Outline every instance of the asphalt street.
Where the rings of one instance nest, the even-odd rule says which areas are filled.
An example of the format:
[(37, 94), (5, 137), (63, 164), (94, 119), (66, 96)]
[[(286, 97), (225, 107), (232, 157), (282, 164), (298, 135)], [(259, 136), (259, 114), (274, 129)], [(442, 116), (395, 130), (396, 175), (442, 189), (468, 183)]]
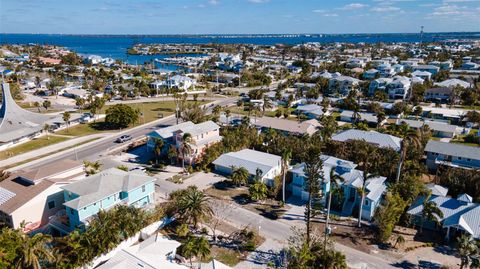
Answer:
[[(100, 159), (107, 154), (109, 150), (119, 146), (119, 144), (115, 142), (118, 136), (113, 136), (108, 138), (99, 140), (99, 141), (92, 143), (87, 146), (80, 146), (75, 150), (69, 150), (61, 154), (56, 154), (52, 157), (42, 158), (42, 159), (27, 166), (30, 168), (35, 168), (40, 167), (57, 162), (57, 161), (62, 159), (81, 160), (95, 161)], [(152, 131), (159, 128), (175, 124), (176, 120), (174, 116), (170, 116), (142, 125), (142, 128), (134, 128), (125, 132), (120, 133), (132, 136), (133, 140), (140, 138)], [(228, 98), (220, 100), (212, 102), (216, 105), (224, 106), (231, 105), (236, 103), (236, 98)], [(204, 105), (208, 107), (208, 111), (210, 114), (212, 108), (211, 103)]]

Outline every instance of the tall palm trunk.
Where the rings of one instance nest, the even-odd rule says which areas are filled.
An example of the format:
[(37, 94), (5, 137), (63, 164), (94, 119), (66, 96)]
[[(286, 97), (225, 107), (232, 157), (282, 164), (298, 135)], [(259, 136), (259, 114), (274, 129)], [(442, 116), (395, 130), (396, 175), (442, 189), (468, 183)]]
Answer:
[[(361, 199), (359, 207), (358, 224), (359, 229), (361, 226), (362, 214), (364, 201), (365, 199), (365, 186), (363, 186), (361, 190)], [(366, 181), (365, 179), (364, 182)]]
[(402, 166), (405, 158), (406, 152), (406, 147), (403, 142), (402, 145), (402, 146), (400, 158), (397, 170), (396, 181), (397, 182), (399, 182), (401, 174)]
[(285, 187), (286, 179), (286, 172), (284, 167), (284, 169), (282, 179), (282, 200), (285, 204), (286, 199), (285, 194), (286, 185)]

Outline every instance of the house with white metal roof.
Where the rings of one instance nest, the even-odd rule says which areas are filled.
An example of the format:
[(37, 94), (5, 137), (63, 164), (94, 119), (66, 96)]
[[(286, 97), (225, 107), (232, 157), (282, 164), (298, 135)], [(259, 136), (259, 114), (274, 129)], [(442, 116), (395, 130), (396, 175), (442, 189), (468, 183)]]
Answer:
[(106, 262), (97, 267), (97, 269), (186, 269), (189, 267), (178, 264), (175, 260), (176, 250), (182, 244), (176, 241), (167, 238), (158, 233), (139, 243), (123, 249), (119, 251), (111, 258)]
[(396, 123), (397, 125), (406, 124), (411, 128), (416, 130), (421, 128), (427, 125), (432, 132), (433, 137), (448, 138), (452, 138), (456, 136), (459, 131), (457, 130), (457, 126), (449, 124), (445, 122), (434, 121), (424, 120), (426, 121), (418, 120), (398, 119)]
[(429, 220), (422, 220), (422, 213), (426, 197), (422, 196), (417, 198), (415, 202), (410, 207), (407, 212), (413, 219), (413, 223), (416, 225), (421, 225), (425, 228), (433, 230), (440, 230), (444, 233), (447, 240), (459, 234), (467, 234), (477, 239), (480, 239), (480, 204), (474, 203), (472, 197), (467, 194), (460, 194), (456, 199), (443, 195), (432, 192), (427, 201), (434, 203), (440, 210), (443, 216), (433, 215), (437, 218), (437, 222)]
[(383, 148), (389, 148), (393, 149), (398, 152), (401, 148), (401, 143), (402, 139), (394, 136), (373, 131), (366, 131), (354, 129), (350, 129), (348, 130), (342, 131), (332, 136), (332, 141), (345, 142), (353, 140), (363, 140), (373, 145)]
[(447, 87), (452, 88), (458, 86), (465, 88), (469, 88), (472, 87), (472, 84), (463, 80), (455, 78), (451, 79), (448, 79), (441, 82), (434, 83), (435, 86), (443, 87)]
[(252, 178), (256, 177), (257, 172), (261, 172), (260, 179), (269, 186), (273, 186), (274, 178), (281, 174), (281, 165), (282, 161), (280, 156), (249, 149), (244, 149), (236, 152), (231, 152), (223, 154), (212, 163), (215, 167), (215, 171), (221, 174), (231, 175), (235, 168), (243, 167), (247, 170)]

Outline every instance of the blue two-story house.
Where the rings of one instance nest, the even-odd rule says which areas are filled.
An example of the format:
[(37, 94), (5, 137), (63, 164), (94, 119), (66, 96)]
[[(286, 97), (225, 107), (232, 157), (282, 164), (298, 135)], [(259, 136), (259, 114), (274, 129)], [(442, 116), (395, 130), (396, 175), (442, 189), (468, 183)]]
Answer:
[[(323, 177), (320, 181), (320, 191), (322, 195), (322, 202), (326, 204), (325, 200), (333, 185), (330, 177), (332, 169), (334, 174), (342, 178), (342, 180), (337, 180), (336, 185), (340, 186), (343, 194), (340, 208), (338, 213), (347, 216), (351, 216), (354, 212), (355, 208), (358, 208), (361, 201), (361, 197), (357, 190), (363, 186), (363, 175), (362, 171), (356, 170), (356, 164), (352, 162), (325, 155), (321, 155), (321, 159), (323, 163)], [(365, 185), (367, 194), (366, 194), (362, 212), (362, 219), (371, 220), (377, 208), (380, 204), (383, 195), (386, 190), (385, 177), (376, 177), (367, 180)], [(306, 164), (302, 163), (294, 167), (289, 171), (292, 173), (292, 181), (289, 188), (293, 196), (301, 199), (305, 201), (309, 198), (309, 194), (305, 189), (306, 176), (304, 170)]]
[(63, 186), (66, 214), (68, 218), (70, 230), (73, 230), (78, 227), (83, 227), (88, 219), (95, 215), (101, 210), (107, 210), (117, 205), (121, 204), (138, 207), (144, 207), (154, 201), (154, 184), (155, 178), (134, 172), (126, 172), (115, 168), (111, 168), (76, 182)]

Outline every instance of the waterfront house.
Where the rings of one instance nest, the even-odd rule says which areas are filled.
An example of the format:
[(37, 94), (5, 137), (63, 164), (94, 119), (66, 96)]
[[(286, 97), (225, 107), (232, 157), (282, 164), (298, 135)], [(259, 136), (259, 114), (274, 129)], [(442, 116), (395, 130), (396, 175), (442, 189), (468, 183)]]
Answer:
[(332, 136), (332, 141), (343, 142), (347, 142), (353, 140), (363, 140), (369, 143), (378, 147), (385, 148), (390, 148), (398, 152), (400, 151), (401, 147), (401, 138), (390, 135), (377, 132), (373, 131), (366, 131), (354, 129), (349, 129), (340, 132)]
[(206, 148), (216, 143), (220, 142), (222, 138), (219, 133), (220, 127), (212, 121), (208, 121), (197, 124), (188, 121), (175, 125), (159, 129), (147, 134), (147, 149), (152, 152), (155, 147), (155, 143), (156, 139), (161, 139), (163, 142), (162, 154), (166, 154), (170, 147), (175, 147), (179, 159), (183, 158), (182, 150), (183, 138), (184, 134), (190, 134), (191, 138), (190, 146), (191, 148), (191, 152), (185, 159), (186, 164), (195, 164), (202, 156)]
[(173, 88), (177, 89), (182, 92), (186, 92), (191, 89), (194, 90), (197, 83), (198, 82), (194, 79), (188, 77), (186, 76), (177, 75), (170, 77), (163, 81), (157, 81), (149, 84), (150, 88), (157, 90), (161, 89), (166, 88), (170, 89)]
[(230, 175), (233, 173), (234, 169), (242, 167), (248, 170), (251, 179), (255, 178), (258, 172), (260, 172), (260, 180), (270, 186), (273, 186), (274, 182), (274, 178), (281, 174), (281, 158), (280, 156), (249, 149), (244, 149), (236, 152), (231, 152), (223, 154), (212, 163), (215, 167), (215, 171), (221, 174)]
[[(355, 209), (361, 201), (361, 197), (358, 192), (358, 188), (363, 186), (364, 180), (362, 171), (355, 169), (357, 166), (355, 163), (326, 155), (321, 155), (321, 159), (323, 164), (323, 178), (319, 179), (320, 183), (320, 191), (322, 204), (326, 204), (326, 198), (332, 186), (330, 175), (332, 170), (337, 175), (343, 178), (343, 182), (337, 182), (337, 185), (340, 185), (343, 193), (343, 200), (339, 201), (338, 210), (332, 209), (342, 215), (351, 216)], [(380, 204), (383, 195), (386, 190), (385, 177), (376, 177), (367, 180), (365, 185), (367, 192), (362, 211), (362, 219), (371, 220), (375, 211)], [(292, 181), (288, 187), (294, 197), (298, 197), (304, 201), (308, 200), (309, 194), (305, 189), (306, 176), (304, 171), (305, 167), (305, 163), (301, 163), (293, 167), (290, 171), (292, 175)]]
[(64, 205), (68, 219), (68, 227), (72, 230), (78, 227), (88, 226), (88, 221), (101, 210), (107, 210), (121, 204), (131, 206), (140, 207), (144, 207), (154, 202), (155, 182), (155, 178), (140, 173), (123, 171), (116, 168), (111, 168), (88, 177), (83, 180), (72, 183), (62, 187), (65, 201)]
[(439, 165), (444, 165), (457, 168), (472, 169), (480, 169), (480, 152), (479, 148), (475, 147), (451, 143), (438, 141), (430, 140), (425, 147), (425, 151), (427, 158), (426, 162), (427, 166), (430, 170), (436, 170)]
[(26, 232), (41, 230), (45, 232), (52, 232), (53, 228), (48, 226), (50, 219), (63, 209), (64, 197), (61, 187), (72, 182), (85, 178), (82, 162), (65, 159), (54, 163), (40, 167), (16, 171), (11, 176), (0, 183), (0, 222), (4, 223), (8, 226), (15, 229), (20, 228), (23, 221), (27, 225), (22, 229)]

